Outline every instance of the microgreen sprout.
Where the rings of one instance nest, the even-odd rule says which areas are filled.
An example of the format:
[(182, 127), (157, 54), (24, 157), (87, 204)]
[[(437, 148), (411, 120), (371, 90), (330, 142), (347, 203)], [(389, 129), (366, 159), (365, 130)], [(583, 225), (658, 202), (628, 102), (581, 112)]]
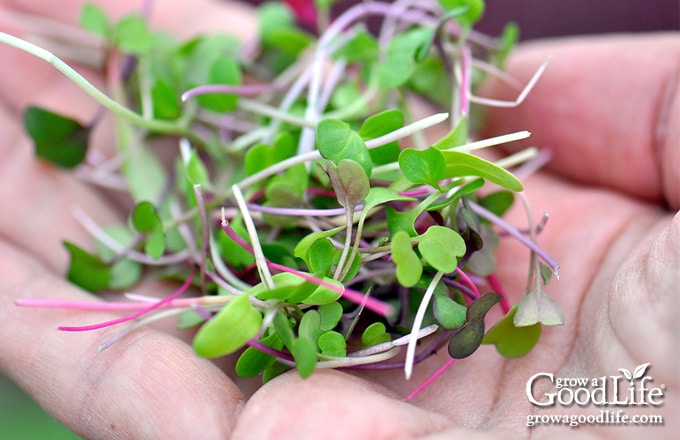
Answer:
[[(485, 9), (483, 0), (436, 0), (387, 2), (368, 0), (332, 18), (327, 2), (317, 2), (315, 32), (298, 28), (294, 16), (310, 25), (310, 9), (269, 2), (258, 10), (259, 28), (256, 44), (242, 43), (225, 34), (204, 35), (185, 42), (155, 31), (146, 23), (153, 9), (112, 21), (97, 5), (85, 5), (80, 24), (105, 42), (101, 70), (107, 69), (107, 96), (55, 54), (9, 34), (0, 34), (0, 41), (47, 61), (114, 115), (118, 150), (107, 157), (88, 149), (89, 133), (101, 122), (101, 109), (85, 124), (47, 109), (28, 107), (23, 118), (39, 159), (68, 170), (89, 183), (127, 191), (133, 208), (123, 224), (100, 226), (80, 207), (73, 214), (95, 240), (91, 251), (65, 241), (70, 257), (69, 280), (92, 293), (133, 291), (143, 274), (184, 281), (179, 289), (159, 301), (139, 292), (112, 302), (78, 302), (32, 299), (17, 300), (18, 306), (132, 312), (126, 316), (99, 324), (59, 327), (65, 331), (94, 330), (135, 320), (133, 324), (100, 344), (103, 350), (150, 321), (177, 316), (179, 328), (198, 327), (192, 346), (198, 355), (211, 358), (240, 353), (235, 372), (244, 377), (261, 375), (264, 382), (293, 367), (305, 378), (318, 368), (375, 369), (401, 368), (408, 380), (418, 364), (446, 345), (451, 359), (405, 399), (410, 400), (444, 372), (484, 344), (494, 344), (501, 356), (523, 356), (538, 343), (541, 326), (564, 323), (559, 305), (545, 293), (546, 272), (557, 276), (559, 264), (536, 242), (547, 217), (535, 225), (519, 179), (542, 165), (549, 156), (533, 147), (491, 162), (475, 152), (531, 136), (526, 130), (478, 140), (471, 128), (479, 123), (475, 104), (512, 107), (522, 104), (545, 70), (546, 61), (524, 86), (502, 72), (502, 65), (518, 34), (513, 26), (500, 38), (481, 35), (472, 28)], [(497, 275), (495, 251), (505, 239), (518, 239), (531, 253), (526, 292), (519, 304), (511, 304)], [(518, 97), (510, 102), (475, 94), (481, 79), (494, 75), (518, 89)], [(502, 216), (519, 196), (530, 218), (526, 229), (509, 224)], [(150, 137), (175, 137), (175, 151), (162, 151), (164, 161), (147, 145)], [(412, 108), (417, 95), (440, 108), (424, 118)], [(503, 316), (487, 332), (487, 313), (499, 304)], [(370, 16), (382, 21), (377, 30), (366, 30), (364, 19)], [(437, 137), (431, 128), (447, 122), (448, 132)]]

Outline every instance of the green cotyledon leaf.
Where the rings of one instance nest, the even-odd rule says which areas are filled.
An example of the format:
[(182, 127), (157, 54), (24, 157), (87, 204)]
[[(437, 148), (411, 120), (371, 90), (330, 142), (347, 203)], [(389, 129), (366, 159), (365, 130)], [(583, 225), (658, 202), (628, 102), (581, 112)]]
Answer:
[(473, 176), (478, 176), (512, 191), (518, 192), (523, 190), (523, 186), (519, 179), (511, 173), (503, 168), (498, 166), (493, 163), (474, 155), (464, 152), (450, 150), (441, 152), (444, 157), (446, 164), (444, 178), (449, 178)]
[(194, 351), (200, 356), (208, 358), (215, 358), (232, 353), (244, 346), (248, 340), (256, 336), (262, 323), (262, 314), (251, 305), (249, 296), (242, 294), (237, 296), (231, 301), (219, 312), (202, 326), (193, 340)]

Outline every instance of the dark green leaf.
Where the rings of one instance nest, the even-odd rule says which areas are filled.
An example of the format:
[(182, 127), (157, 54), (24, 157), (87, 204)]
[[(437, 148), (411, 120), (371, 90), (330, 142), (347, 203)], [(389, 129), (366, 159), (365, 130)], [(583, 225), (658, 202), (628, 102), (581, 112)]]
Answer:
[[(272, 207), (276, 207), (291, 208), (300, 207), (303, 203), (301, 190), (286, 179), (277, 179), (271, 181), (267, 186), (265, 193), (266, 201), (263, 206)], [(296, 224), (298, 220), (295, 216), (270, 214), (268, 213), (262, 216), (270, 225), (285, 226), (292, 226)]]
[(85, 158), (87, 153), (90, 130), (75, 120), (38, 107), (30, 106), (24, 111), (24, 125), (27, 132), (33, 141), (36, 154), (39, 158), (58, 166), (69, 169), (79, 165)]
[(73, 243), (64, 240), (63, 244), (69, 252), (70, 258), (70, 262), (67, 277), (68, 280), (80, 287), (91, 292), (95, 293), (108, 287), (111, 275), (109, 267), (100, 259), (96, 256), (84, 250)]
[(459, 329), (452, 337), (449, 342), (448, 351), (451, 357), (457, 359), (462, 359), (468, 357), (477, 350), (483, 341), (485, 328), (483, 320), (475, 320), (468, 322)]
[(483, 320), (485, 316), (492, 307), (502, 300), (502, 296), (495, 292), (490, 292), (480, 296), (469, 305), (467, 313), (467, 321)]

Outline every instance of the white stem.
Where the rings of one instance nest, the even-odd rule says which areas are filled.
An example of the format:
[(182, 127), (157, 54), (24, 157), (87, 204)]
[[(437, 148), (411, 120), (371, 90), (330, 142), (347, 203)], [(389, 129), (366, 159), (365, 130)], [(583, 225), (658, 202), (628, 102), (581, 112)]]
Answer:
[(528, 138), (531, 134), (529, 131), (524, 130), (516, 132), (484, 139), (479, 141), (471, 142), (457, 147), (451, 148), (456, 151), (468, 152), (515, 141)]
[(275, 286), (270, 272), (257, 234), (257, 230), (253, 221), (242, 193), (238, 185), (232, 185), (232, 192), (241, 212), (251, 243), (256, 264), (261, 280), (268, 289), (273, 289)]
[(443, 275), (443, 272), (439, 271), (435, 275), (429, 285), (420, 304), (415, 316), (412, 330), (409, 336), (404, 368), (405, 377), (408, 381), (412, 374), (414, 364), (416, 344), (417, 344), (419, 332), (421, 326), (428, 306), (433, 295), (436, 286)]

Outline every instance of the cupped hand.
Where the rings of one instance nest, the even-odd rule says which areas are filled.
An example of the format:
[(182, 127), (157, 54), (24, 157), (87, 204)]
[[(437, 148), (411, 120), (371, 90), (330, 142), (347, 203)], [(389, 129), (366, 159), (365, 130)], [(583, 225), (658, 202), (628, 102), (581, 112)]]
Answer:
[[(20, 123), (21, 110), (29, 103), (39, 103), (87, 121), (97, 106), (49, 66), (6, 46), (0, 48), (5, 67), (0, 73), (0, 199), (5, 207), (0, 219), (0, 370), (18, 383), (54, 416), (85, 438), (370, 438), (495, 438), (598, 436), (632, 438), (648, 432), (655, 437), (670, 436), (677, 424), (679, 378), (677, 353), (680, 271), (680, 161), (680, 40), (675, 34), (638, 37), (616, 36), (535, 43), (518, 49), (507, 69), (522, 82), (550, 55), (550, 65), (527, 101), (516, 109), (490, 111), (487, 129), (489, 135), (524, 129), (532, 131), (532, 144), (549, 147), (554, 157), (546, 169), (529, 177), (524, 184), (536, 216), (547, 211), (551, 219), (537, 240), (561, 263), (560, 281), (552, 281), (547, 290), (565, 309), (565, 326), (545, 328), (538, 345), (525, 357), (513, 360), (502, 359), (491, 346), (483, 346), (475, 356), (456, 362), (434, 384), (406, 404), (402, 399), (447, 360), (445, 351), (420, 364), (410, 382), (404, 382), (402, 371), (354, 374), (324, 370), (303, 381), (293, 371), (273, 380), (246, 399), (238, 385), (212, 363), (194, 356), (190, 346), (174, 335), (151, 329), (139, 330), (100, 354), (96, 348), (107, 332), (67, 334), (53, 330), (59, 325), (98, 322), (110, 318), (106, 314), (16, 308), (16, 298), (87, 299), (87, 295), (63, 280), (67, 256), (60, 243), (63, 238), (85, 245), (91, 240), (71, 215), (75, 205), (84, 209), (103, 225), (123, 217), (113, 202), (73, 177), (36, 162)], [(560, 426), (526, 427), (527, 416), (534, 414), (591, 414), (599, 412), (595, 406), (538, 409), (528, 401), (525, 390), (528, 377), (541, 371), (559, 377), (602, 377), (649, 362), (655, 385), (665, 384), (664, 405), (658, 408), (625, 407), (630, 414), (664, 414), (665, 427)], [(158, 2), (157, 24), (186, 34), (207, 28), (253, 32), (246, 14), (232, 5), (197, 2)], [(519, 301), (524, 290), (528, 252), (509, 240), (500, 247), (498, 275), (513, 303)], [(47, 6), (39, 1), (1, 2), (5, 11), (22, 10), (72, 23), (78, 15), (79, 2)], [(515, 91), (499, 82), (484, 88), (485, 95), (512, 98)], [(127, 2), (108, 2), (114, 14), (133, 9)], [(106, 149), (110, 134), (103, 130), (97, 135), (96, 148)], [(527, 222), (518, 210), (509, 219), (518, 225)], [(80, 70), (97, 83), (96, 74), (83, 66)], [(7, 25), (8, 32), (20, 33), (20, 29)]]

